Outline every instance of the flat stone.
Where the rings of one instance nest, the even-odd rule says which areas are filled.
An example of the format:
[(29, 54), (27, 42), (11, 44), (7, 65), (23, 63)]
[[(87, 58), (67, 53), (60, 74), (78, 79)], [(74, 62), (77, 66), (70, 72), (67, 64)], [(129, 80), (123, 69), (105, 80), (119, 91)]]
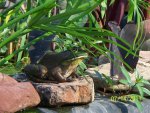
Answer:
[(140, 56), (142, 57), (138, 60), (140, 61), (148, 63), (150, 63), (150, 51), (140, 51)]
[(150, 51), (150, 39), (149, 39), (145, 41), (142, 45), (141, 49), (145, 51)]
[(92, 102), (94, 99), (94, 84), (92, 78), (88, 77), (85, 78), (87, 79), (79, 79), (75, 81), (71, 82), (60, 83), (56, 84), (52, 83), (33, 83), (41, 98), (41, 106), (59, 106), (71, 104), (84, 104)]
[[(93, 78), (95, 86), (95, 89), (101, 88), (105, 88), (109, 90), (128, 90), (129, 88), (129, 86), (121, 84), (116, 83), (118, 82), (114, 83), (115, 84), (111, 87), (108, 87), (108, 85), (105, 81), (104, 79), (100, 79), (97, 75), (96, 73), (99, 72), (99, 73), (103, 73), (108, 76), (110, 77), (110, 63), (105, 63), (103, 64), (102, 64), (97, 67), (93, 68), (89, 68), (87, 71), (89, 75)], [(149, 58), (150, 54), (150, 51), (141, 51), (140, 54), (141, 58), (139, 60), (137, 65), (137, 69), (139, 73), (139, 75), (144, 76), (142, 77), (150, 82), (150, 56)], [(135, 81), (136, 77), (135, 79), (135, 74), (133, 73), (129, 73), (131, 77), (131, 80), (134, 81)], [(150, 86), (146, 85), (145, 87), (147, 87), (150, 91)], [(136, 89), (135, 91), (137, 91)]]
[(69, 106), (54, 108), (40, 108), (42, 107), (38, 108), (38, 109), (40, 113), (149, 113), (150, 101), (149, 99), (145, 99), (141, 102), (143, 107), (143, 108), (142, 112), (139, 111), (135, 104), (136, 103), (130, 102), (125, 102), (125, 103), (117, 101), (115, 102), (111, 101), (111, 99), (100, 95), (98, 94), (96, 94), (95, 99), (94, 101), (86, 105), (76, 106)]
[(29, 82), (23, 82), (19, 83), (14, 79), (6, 75), (2, 74), (0, 74), (0, 113), (13, 113), (26, 108), (35, 106), (39, 104), (40, 102), (40, 98), (38, 94), (31, 83)]

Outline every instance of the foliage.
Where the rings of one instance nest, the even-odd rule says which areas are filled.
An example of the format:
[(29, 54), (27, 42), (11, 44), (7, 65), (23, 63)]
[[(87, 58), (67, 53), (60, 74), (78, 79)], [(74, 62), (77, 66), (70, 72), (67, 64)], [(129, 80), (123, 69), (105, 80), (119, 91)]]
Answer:
[(148, 1), (136, 0), (129, 0), (129, 9), (127, 19), (128, 22), (133, 21), (135, 21), (137, 24), (137, 31), (134, 42), (131, 49), (136, 50), (134, 51), (138, 51), (141, 46), (142, 42), (143, 44), (144, 38), (142, 37), (143, 33), (143, 25), (142, 27), (141, 22), (144, 18), (145, 19), (143, 12), (143, 10), (148, 10), (148, 8), (150, 5), (150, 3)]
[(6, 65), (8, 66), (3, 66), (0, 68), (0, 72), (6, 74), (12, 75), (17, 73), (20, 72), (20, 69), (16, 69), (16, 68), (13, 64), (9, 63), (9, 64)]
[[(124, 67), (121, 67), (121, 69), (126, 78), (126, 80), (120, 80), (120, 84), (121, 83), (125, 85), (129, 85), (129, 92), (130, 92), (135, 88), (138, 90), (140, 95), (139, 94), (140, 98), (144, 99), (142, 98), (144, 98), (144, 94), (150, 95), (150, 90), (149, 90), (143, 86), (146, 85), (150, 85), (149, 81), (145, 80), (142, 75), (141, 77), (136, 69), (135, 72), (136, 78), (135, 82), (132, 81), (129, 74), (128, 73)], [(142, 106), (140, 100), (136, 99), (135, 99), (134, 103), (136, 104), (140, 111), (141, 109), (142, 111)]]
[[(121, 39), (117, 36), (109, 31), (100, 28), (98, 23), (96, 21), (91, 12), (92, 11), (99, 5), (104, 7), (103, 12), (102, 12), (104, 17), (104, 12), (106, 9), (106, 0), (105, 1), (101, 0), (75, 0), (77, 1), (72, 0), (68, 1), (67, 4), (66, 8), (64, 8), (63, 3), (65, 3), (65, 0), (62, 3), (58, 0), (58, 4), (55, 0), (33, 0), (32, 3), (28, 0), (24, 1), (25, 0), (20, 0), (20, 1), (12, 5), (12, 6), (8, 8), (3, 10), (0, 15), (1, 24), (0, 29), (1, 38), (0, 43), (0, 47), (2, 58), (0, 62), (0, 66), (4, 65), (7, 61), (13, 60), (15, 62), (20, 62), (23, 57), (28, 57), (27, 51), (30, 46), (38, 41), (43, 39), (47, 37), (48, 35), (55, 34), (59, 36), (59, 41), (63, 42), (59, 48), (66, 49), (74, 48), (73, 47), (74, 43), (76, 45), (75, 46), (80, 48), (81, 47), (85, 50), (92, 54), (96, 54), (89, 51), (91, 50), (87, 48), (87, 44), (90, 47), (94, 47), (100, 54), (104, 54), (108, 57), (105, 53), (109, 51), (103, 43), (107, 42), (108, 43), (115, 43), (111, 41), (106, 39), (105, 37), (108, 36), (116, 37), (126, 43), (128, 43)], [(45, 34), (44, 34), (31, 42), (27, 42), (28, 33), (32, 31), (33, 30), (40, 30), (45, 31)], [(59, 9), (62, 9), (60, 13), (56, 15), (51, 14), (53, 10), (57, 5)], [(88, 28), (83, 26), (87, 21), (88, 18), (90, 25)], [(124, 47), (118, 44), (122, 49), (129, 50)], [(131, 51), (128, 52), (130, 53), (135, 54)], [(99, 46), (100, 43), (103, 46)], [(94, 23), (94, 26), (91, 25)], [(64, 35), (61, 34), (66, 34)]]
[[(106, 9), (114, 4), (114, 0), (111, 1), (107, 8), (107, 0), (67, 0), (69, 1), (63, 0), (20, 0), (20, 1), (5, 9), (0, 12), (0, 47), (0, 66), (4, 66), (4, 64), (12, 64), (8, 62), (16, 62), (18, 66), (28, 63), (28, 50), (30, 46), (52, 34), (56, 35), (57, 38), (54, 39), (57, 45), (56, 51), (69, 50), (73, 48), (79, 48), (86, 51), (91, 54), (96, 56), (96, 54), (92, 52), (89, 48), (92, 47), (96, 49), (99, 53), (104, 55), (110, 58), (106, 53), (107, 52), (114, 55), (114, 53), (111, 53), (105, 45), (105, 43), (112, 43), (122, 48), (132, 54), (135, 54), (131, 51), (121, 45), (112, 41), (107, 39), (108, 36), (116, 38), (120, 40), (133, 48), (136, 47), (135, 49), (139, 49), (141, 42), (136, 39), (133, 45), (130, 45), (125, 41), (118, 36), (111, 32), (107, 30), (100, 28), (99, 24), (96, 20), (92, 14), (92, 11), (98, 6), (102, 7), (101, 14), (104, 20), (106, 20)], [(140, 7), (147, 9), (150, 5), (146, 1), (138, 0), (129, 0), (129, 4), (128, 21), (132, 21), (136, 18), (138, 29), (136, 38), (139, 34), (140, 23), (142, 20), (143, 15)], [(132, 82), (128, 74), (124, 68), (121, 68), (123, 72), (127, 79), (125, 80), (120, 80), (121, 83), (130, 85), (129, 93), (135, 86), (139, 90), (140, 96), (143, 97), (144, 93), (150, 94), (148, 89), (144, 88), (144, 84), (148, 84), (150, 83), (137, 74), (136, 82)], [(28, 42), (28, 33), (34, 30), (38, 30), (45, 31), (45, 33), (32, 41)], [(6, 0), (0, 0), (0, 8), (4, 8)], [(106, 80), (109, 85), (113, 84), (113, 80), (112, 82), (111, 79), (104, 75)], [(52, 15), (53, 11), (57, 7), (60, 11), (57, 15)], [(82, 70), (87, 69), (83, 62), (80, 67), (78, 67)], [(89, 27), (83, 27), (88, 20), (89, 24)], [(138, 100), (136, 100), (137, 105), (140, 109), (140, 104)], [(77, 72), (82, 74), (82, 71), (81, 71)], [(138, 47), (135, 46), (137, 43)], [(3, 70), (3, 68), (0, 69)]]
[[(129, 86), (129, 89), (125, 92), (123, 94), (121, 93), (118, 94), (118, 96), (123, 96), (134, 97), (133, 101), (136, 105), (139, 110), (142, 111), (143, 108), (141, 102), (144, 98), (145, 93), (146, 95), (150, 95), (150, 89), (149, 91), (146, 87), (145, 89), (145, 85), (150, 85), (149, 81), (146, 80), (142, 77), (144, 76), (139, 75), (138, 71), (136, 69), (134, 73), (135, 75), (135, 81), (132, 81), (130, 76), (127, 70), (123, 67), (121, 67), (121, 71), (122, 71), (125, 77), (125, 79), (118, 80), (120, 81), (118, 82), (127, 86)], [(111, 87), (117, 83), (110, 77), (105, 75), (106, 74), (101, 74), (98, 72), (96, 72), (96, 74), (100, 79), (105, 78), (104, 81), (105, 79), (105, 81), (108, 85), (108, 87)], [(134, 94), (130, 93), (133, 91), (134, 93), (135, 89), (137, 89), (139, 93), (140, 94)], [(112, 95), (113, 97), (113, 94)], [(135, 98), (136, 97), (138, 98)]]
[[(26, 2), (23, 1), (23, 0), (9, 8), (4, 10), (0, 15), (1, 21), (2, 19), (0, 30), (1, 34), (0, 47), (2, 52), (6, 52), (6, 49), (9, 49), (7, 45), (12, 45), (12, 42), (17, 44), (20, 40), (19, 47), (13, 47), (17, 50), (13, 51), (13, 49), (6, 57), (1, 60), (0, 65), (2, 65), (6, 62), (13, 58), (17, 53), (18, 55), (17, 61), (20, 61), (22, 57), (22, 53), (21, 51), (25, 50), (32, 44), (33, 44), (49, 35), (54, 34), (67, 33), (71, 35), (75, 35), (81, 37), (81, 38), (85, 36), (82, 36), (86, 34), (82, 33), (79, 33), (78, 29), (79, 27), (74, 25), (76, 21), (77, 21), (82, 17), (84, 17), (87, 13), (92, 11), (99, 3), (101, 1), (97, 1), (91, 0), (84, 4), (80, 1), (75, 2), (71, 1), (70, 2), (71, 5), (66, 9), (66, 11), (60, 14), (54, 16), (52, 15), (51, 14), (52, 9), (56, 6), (56, 2), (53, 0), (41, 1), (37, 1), (35, 0), (32, 5), (29, 0), (28, 2), (27, 0), (27, 8), (25, 9), (22, 8)], [(28, 43), (25, 40), (28, 35), (29, 32), (36, 29), (46, 31), (46, 34)], [(20, 9), (24, 9), (21, 12)], [(78, 34), (76, 35), (76, 31)], [(64, 29), (67, 28), (69, 29)]]

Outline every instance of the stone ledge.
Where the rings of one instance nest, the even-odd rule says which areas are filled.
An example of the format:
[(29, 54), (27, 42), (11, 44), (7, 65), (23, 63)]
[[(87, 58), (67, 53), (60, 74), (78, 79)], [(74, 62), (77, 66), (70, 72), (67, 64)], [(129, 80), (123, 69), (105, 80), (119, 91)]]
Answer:
[(85, 79), (79, 79), (75, 81), (71, 82), (59, 83), (60, 84), (48, 83), (33, 83), (33, 84), (35, 87), (41, 98), (41, 106), (59, 106), (73, 104), (84, 104), (92, 102), (94, 99), (94, 84), (92, 78), (88, 77), (87, 76), (87, 80)]
[(95, 99), (93, 102), (83, 106), (67, 106), (56, 108), (50, 109), (52, 108), (38, 108), (39, 112), (42, 113), (150, 113), (148, 112), (149, 110), (150, 104), (150, 100), (145, 98), (142, 102), (141, 101), (143, 107), (143, 111), (141, 112), (140, 112), (136, 106), (133, 102), (125, 102), (125, 103), (117, 101), (118, 102), (114, 102), (110, 100), (112, 99), (99, 95), (101, 94), (96, 94)]

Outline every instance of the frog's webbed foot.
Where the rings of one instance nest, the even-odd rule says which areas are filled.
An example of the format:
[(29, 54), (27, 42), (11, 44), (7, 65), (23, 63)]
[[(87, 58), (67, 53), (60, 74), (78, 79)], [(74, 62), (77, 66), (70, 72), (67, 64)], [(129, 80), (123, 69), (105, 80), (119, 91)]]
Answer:
[(80, 76), (74, 72), (66, 79), (69, 79), (71, 81), (81, 80), (85, 78), (81, 76)]
[(71, 82), (76, 81), (70, 77), (66, 79), (67, 82)]
[(67, 79), (63, 77), (61, 73), (59, 71), (56, 75), (56, 80), (59, 82), (67, 82)]
[(60, 73), (62, 72), (57, 71), (56, 77), (57, 77), (58, 82), (72, 82), (76, 80), (78, 78), (71, 76), (66, 78)]
[(72, 82), (77, 80), (77, 78), (69, 77), (65, 80), (68, 82)]

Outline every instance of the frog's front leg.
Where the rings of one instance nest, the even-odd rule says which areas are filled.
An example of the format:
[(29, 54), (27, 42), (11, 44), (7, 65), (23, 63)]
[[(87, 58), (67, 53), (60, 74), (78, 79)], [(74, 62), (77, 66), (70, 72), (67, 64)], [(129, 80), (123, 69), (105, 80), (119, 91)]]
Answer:
[(67, 80), (62, 74), (62, 69), (59, 67), (55, 67), (52, 71), (52, 75), (56, 81), (61, 82), (66, 82)]

